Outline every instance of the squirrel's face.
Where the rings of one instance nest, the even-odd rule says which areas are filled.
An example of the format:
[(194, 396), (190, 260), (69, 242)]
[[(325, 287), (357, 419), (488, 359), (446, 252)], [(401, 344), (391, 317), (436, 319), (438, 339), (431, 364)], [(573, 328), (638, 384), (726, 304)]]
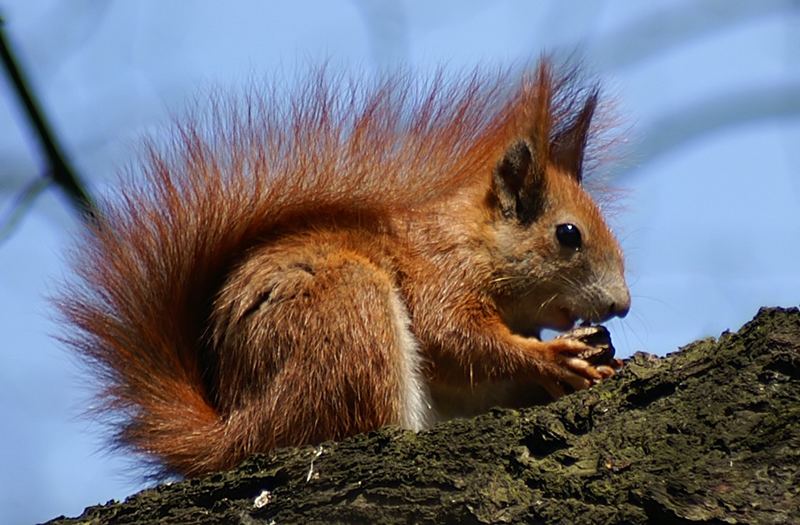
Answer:
[(495, 210), (493, 229), (496, 233), (493, 261), (501, 262), (496, 267), (493, 292), (499, 309), (505, 321), (514, 332), (536, 336), (541, 328), (570, 329), (579, 319), (588, 322), (601, 322), (611, 317), (626, 315), (630, 306), (630, 296), (625, 280), (622, 252), (596, 205), (580, 184), (580, 177), (553, 166), (537, 166), (526, 143), (521, 141), (510, 148), (505, 158), (498, 164), (492, 184), (491, 200)]

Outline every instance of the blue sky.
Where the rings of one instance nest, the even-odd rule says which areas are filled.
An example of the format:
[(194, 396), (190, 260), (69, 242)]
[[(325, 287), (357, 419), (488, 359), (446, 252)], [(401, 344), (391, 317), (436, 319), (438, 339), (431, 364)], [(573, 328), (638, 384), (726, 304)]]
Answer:
[[(634, 306), (628, 318), (608, 324), (621, 355), (644, 350), (662, 355), (699, 337), (715, 336), (750, 319), (761, 305), (796, 305), (800, 300), (800, 118), (800, 15), (789, 0), (750, 2), (711, 1), (495, 1), (298, 1), (279, 6), (257, 1), (206, 2), (0, 0), (7, 30), (66, 149), (94, 192), (101, 193), (114, 184), (120, 169), (136, 161), (139, 138), (159, 131), (192, 100), (213, 86), (232, 87), (327, 60), (334, 66), (367, 73), (404, 65), (424, 70), (443, 65), (454, 70), (484, 65), (528, 63), (544, 50), (576, 53), (603, 81), (623, 118), (627, 136), (619, 162), (606, 169), (612, 183), (624, 190), (623, 210), (611, 219), (627, 257)], [(133, 476), (129, 456), (102, 452), (100, 428), (79, 416), (88, 403), (92, 380), (52, 337), (60, 332), (47, 299), (65, 275), (64, 252), (81, 225), (56, 191), (43, 194), (0, 249), (0, 412), (4, 418), (0, 441), (0, 523), (21, 523), (80, 513), (85, 506), (125, 497), (145, 485)], [(41, 159), (5, 79), (0, 81), (0, 222), (21, 189), (42, 172)]]

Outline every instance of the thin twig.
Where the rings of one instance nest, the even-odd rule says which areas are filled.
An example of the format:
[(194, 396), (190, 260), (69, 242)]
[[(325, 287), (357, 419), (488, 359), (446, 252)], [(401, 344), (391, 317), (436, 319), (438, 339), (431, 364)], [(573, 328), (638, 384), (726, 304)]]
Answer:
[(46, 177), (61, 188), (72, 203), (85, 219), (90, 220), (94, 219), (94, 208), (92, 202), (84, 188), (79, 176), (67, 161), (65, 156), (41, 110), (40, 106), (32, 93), (30, 85), (15, 58), (5, 34), (3, 21), (0, 17), (0, 57), (5, 71), (27, 115), (29, 121), (34, 129), (34, 134), (38, 141), (43, 155), (47, 159), (48, 167), (44, 172)]

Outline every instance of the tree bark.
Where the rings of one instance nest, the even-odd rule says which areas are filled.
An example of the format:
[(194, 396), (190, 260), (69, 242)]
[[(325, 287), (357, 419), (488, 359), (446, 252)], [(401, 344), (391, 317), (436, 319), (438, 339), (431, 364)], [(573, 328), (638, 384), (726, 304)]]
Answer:
[(494, 523), (634, 524), (647, 523), (800, 523), (800, 310), (765, 308), (737, 333), (698, 341), (662, 358), (640, 353), (632, 357), (618, 376), (586, 391), (573, 394), (549, 405), (520, 410), (497, 410), (476, 418), (451, 421), (419, 434), (389, 428), (318, 447), (279, 450), (272, 454), (253, 457), (236, 470), (148, 489), (122, 502), (88, 508), (77, 520), (58, 518), (50, 523), (248, 523), (457, 523), (461, 524)]

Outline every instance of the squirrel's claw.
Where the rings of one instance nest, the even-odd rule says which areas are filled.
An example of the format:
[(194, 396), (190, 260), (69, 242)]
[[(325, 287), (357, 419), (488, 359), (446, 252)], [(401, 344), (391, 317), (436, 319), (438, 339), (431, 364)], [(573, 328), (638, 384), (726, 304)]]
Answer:
[(557, 399), (565, 394), (565, 386), (569, 386), (574, 391), (586, 389), (599, 382), (615, 375), (616, 360), (611, 360), (608, 364), (596, 365), (579, 356), (588, 355), (595, 351), (592, 347), (574, 339), (563, 338), (551, 341), (548, 345), (552, 361), (559, 369), (556, 380), (544, 386), (553, 398)]

